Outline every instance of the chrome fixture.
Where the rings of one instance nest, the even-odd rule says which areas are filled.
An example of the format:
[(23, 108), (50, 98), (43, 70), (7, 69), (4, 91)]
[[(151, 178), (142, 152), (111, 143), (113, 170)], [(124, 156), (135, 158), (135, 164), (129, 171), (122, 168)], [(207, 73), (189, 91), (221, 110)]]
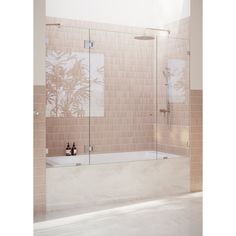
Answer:
[(94, 147), (95, 146), (91, 145), (89, 147), (89, 152), (93, 152), (94, 151)]
[(170, 109), (160, 109), (159, 111), (162, 113), (164, 113), (164, 116), (165, 114), (170, 112)]
[(170, 104), (168, 100), (167, 102), (167, 108), (165, 109), (163, 108), (159, 110), (162, 114), (163, 112), (165, 117), (166, 112), (168, 115), (170, 112)]
[(153, 28), (145, 28), (148, 30), (153, 30), (167, 32), (168, 34), (169, 36), (171, 32), (169, 29), (167, 29)]
[(94, 145), (84, 145), (84, 153), (93, 152), (94, 150)]
[[(134, 39), (141, 40), (154, 40), (155, 38), (155, 36), (150, 35), (146, 35), (145, 32), (143, 35), (139, 35), (134, 37)], [(155, 31), (153, 30), (158, 31), (167, 32), (169, 37), (170, 33), (170, 30), (166, 29), (150, 28), (145, 28), (145, 30), (150, 30)]]
[(153, 40), (156, 38), (154, 36), (142, 35), (138, 36), (135, 36), (134, 39), (139, 40)]
[[(167, 108), (166, 109), (164, 108), (160, 109), (159, 111), (164, 114), (164, 118), (166, 116), (167, 120), (167, 124), (170, 126), (171, 125), (170, 122), (170, 116), (171, 112), (170, 107), (170, 102), (168, 100), (168, 93), (167, 95)], [(167, 116), (165, 115), (167, 114)]]
[(170, 106), (170, 93), (169, 89), (170, 85), (170, 78), (171, 74), (169, 69), (167, 66), (163, 71), (163, 76), (165, 77), (166, 81), (164, 85), (166, 88), (166, 109), (160, 109), (160, 112), (164, 112), (163, 113), (165, 117), (165, 114), (167, 114), (167, 124), (170, 126), (171, 125), (170, 120), (170, 113), (171, 115)]
[(84, 47), (85, 49), (89, 49), (94, 48), (95, 42), (90, 40), (84, 40)]
[(38, 111), (34, 111), (34, 116), (39, 116), (39, 112)]
[(60, 27), (62, 25), (59, 23), (47, 23), (46, 26), (55, 26)]

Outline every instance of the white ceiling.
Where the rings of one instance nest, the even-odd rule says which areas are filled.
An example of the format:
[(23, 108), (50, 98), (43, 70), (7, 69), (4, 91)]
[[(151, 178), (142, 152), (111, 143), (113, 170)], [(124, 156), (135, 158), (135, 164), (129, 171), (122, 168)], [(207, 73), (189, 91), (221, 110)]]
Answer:
[(143, 27), (158, 27), (185, 17), (188, 17), (190, 14), (190, 0), (46, 0), (46, 15), (49, 16), (57, 17), (74, 19), (107, 23)]

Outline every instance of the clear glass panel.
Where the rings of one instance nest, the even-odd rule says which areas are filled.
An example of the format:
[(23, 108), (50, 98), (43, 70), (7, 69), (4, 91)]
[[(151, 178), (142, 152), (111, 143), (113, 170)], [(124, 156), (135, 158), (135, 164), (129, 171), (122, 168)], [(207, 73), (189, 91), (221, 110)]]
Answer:
[[(46, 111), (46, 146), (48, 151), (47, 158), (47, 166), (51, 167), (70, 166), (89, 163), (89, 77), (89, 49), (85, 47), (85, 40), (89, 40), (89, 31), (85, 29), (80, 29), (76, 27), (58, 26), (50, 24), (46, 28), (46, 94), (47, 98)], [(79, 156), (72, 156), (65, 159), (67, 143), (69, 142), (71, 148), (74, 142)]]
[(190, 128), (189, 115), (189, 41), (185, 39), (171, 38), (167, 36), (158, 36), (157, 39), (157, 107), (156, 132), (155, 138), (157, 144), (158, 158), (170, 158), (178, 156), (189, 156), (189, 132)]
[[(48, 150), (47, 167), (68, 166), (83, 164), (96, 164), (120, 162), (150, 160), (189, 155), (189, 44), (188, 40), (158, 36), (153, 37), (153, 31), (133, 30), (127, 30), (123, 33), (118, 26), (117, 31), (93, 30), (64, 26), (48, 26), (46, 40), (47, 105), (46, 109), (46, 146)], [(67, 141), (71, 145), (75, 142), (78, 156), (64, 159)]]
[(90, 109), (91, 113), (90, 120), (90, 142), (92, 149), (90, 156), (91, 164), (95, 164), (121, 162), (133, 161), (152, 160), (156, 160), (156, 144), (154, 141), (154, 125), (156, 117), (155, 81), (156, 79), (155, 69), (156, 45), (155, 37), (148, 40), (141, 40), (135, 39), (135, 36), (145, 33), (139, 28), (140, 33), (129, 31), (129, 32), (94, 30), (90, 30), (90, 39), (94, 42), (94, 46), (90, 52), (91, 89), (90, 100)]

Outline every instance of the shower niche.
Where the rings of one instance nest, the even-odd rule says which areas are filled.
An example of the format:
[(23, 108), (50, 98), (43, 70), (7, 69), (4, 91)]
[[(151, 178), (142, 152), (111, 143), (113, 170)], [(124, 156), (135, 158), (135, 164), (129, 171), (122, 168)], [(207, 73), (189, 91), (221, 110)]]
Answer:
[[(161, 33), (157, 30), (88, 22), (82, 22), (73, 20), (47, 17), (46, 36), (46, 131), (47, 167), (58, 167), (101, 164), (189, 157), (189, 44), (188, 39), (173, 37), (168, 30)], [(65, 156), (65, 151), (68, 141), (71, 146), (75, 142), (77, 150), (77, 156)]]

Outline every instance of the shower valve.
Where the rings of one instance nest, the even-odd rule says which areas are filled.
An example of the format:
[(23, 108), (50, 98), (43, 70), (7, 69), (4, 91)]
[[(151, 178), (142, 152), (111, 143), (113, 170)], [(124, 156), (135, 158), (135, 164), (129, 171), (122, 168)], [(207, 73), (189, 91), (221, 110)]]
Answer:
[(163, 114), (168, 113), (171, 111), (168, 109), (160, 109), (160, 112), (165, 113)]

